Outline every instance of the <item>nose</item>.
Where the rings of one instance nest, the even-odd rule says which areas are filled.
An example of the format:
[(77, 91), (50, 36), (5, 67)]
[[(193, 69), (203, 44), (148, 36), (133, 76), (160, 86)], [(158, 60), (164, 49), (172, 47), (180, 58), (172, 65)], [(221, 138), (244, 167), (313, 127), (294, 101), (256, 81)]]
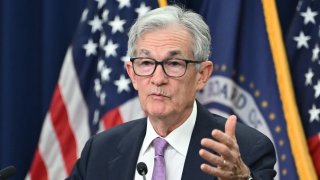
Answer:
[(156, 68), (151, 78), (151, 82), (154, 84), (159, 86), (160, 85), (167, 83), (168, 79), (168, 77), (165, 73), (163, 68), (159, 63), (156, 67)]

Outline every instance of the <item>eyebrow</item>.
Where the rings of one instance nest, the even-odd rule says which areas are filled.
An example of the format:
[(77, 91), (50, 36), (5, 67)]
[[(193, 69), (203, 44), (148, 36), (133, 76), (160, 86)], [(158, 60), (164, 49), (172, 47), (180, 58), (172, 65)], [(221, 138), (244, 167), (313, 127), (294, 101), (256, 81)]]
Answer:
[[(177, 56), (175, 55), (180, 55), (183, 53), (179, 50), (173, 50), (168, 52), (168, 57)], [(149, 50), (143, 49), (142, 48), (138, 54), (139, 57), (141, 55), (150, 56), (150, 54), (151, 54)]]
[(140, 55), (142, 54), (148, 56), (150, 55), (150, 51), (149, 51), (145, 49), (141, 49), (139, 53), (137, 54)]

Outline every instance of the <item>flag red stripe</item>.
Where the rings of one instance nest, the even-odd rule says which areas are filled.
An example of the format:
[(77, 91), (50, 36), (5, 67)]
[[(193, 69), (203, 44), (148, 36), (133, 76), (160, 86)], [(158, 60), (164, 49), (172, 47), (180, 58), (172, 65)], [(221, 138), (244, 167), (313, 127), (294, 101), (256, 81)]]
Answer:
[(48, 179), (47, 170), (43, 160), (39, 151), (39, 148), (37, 148), (35, 154), (32, 165), (30, 171), (30, 175), (31, 179), (37, 179), (46, 180)]
[(118, 108), (114, 108), (114, 109), (105, 114), (102, 119), (103, 120), (104, 128), (107, 129), (111, 128), (115, 126), (123, 123), (123, 120), (121, 116)]
[(319, 162), (320, 158), (320, 138), (319, 134), (316, 134), (314, 135), (308, 139), (308, 143), (310, 154), (313, 160), (314, 165), (317, 173), (318, 177), (320, 177), (320, 160)]
[(70, 173), (75, 162), (76, 162), (77, 156), (76, 147), (77, 149), (76, 141), (69, 122), (68, 113), (61, 95), (61, 91), (59, 85), (58, 85), (54, 93), (50, 110), (51, 117), (53, 126), (57, 136), (60, 146), (66, 169), (68, 174), (70, 174)]

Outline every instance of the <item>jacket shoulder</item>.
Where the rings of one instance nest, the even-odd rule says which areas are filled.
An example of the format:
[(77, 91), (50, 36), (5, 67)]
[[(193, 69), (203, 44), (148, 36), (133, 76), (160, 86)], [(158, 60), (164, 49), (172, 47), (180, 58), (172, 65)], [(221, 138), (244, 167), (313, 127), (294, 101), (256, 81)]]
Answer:
[(106, 130), (99, 133), (95, 135), (91, 138), (95, 143), (99, 142), (103, 143), (111, 141), (112, 142), (116, 142), (124, 136), (127, 135), (128, 132), (135, 129), (136, 128), (144, 128), (142, 127), (146, 126), (146, 119), (145, 118), (134, 120), (118, 125)]

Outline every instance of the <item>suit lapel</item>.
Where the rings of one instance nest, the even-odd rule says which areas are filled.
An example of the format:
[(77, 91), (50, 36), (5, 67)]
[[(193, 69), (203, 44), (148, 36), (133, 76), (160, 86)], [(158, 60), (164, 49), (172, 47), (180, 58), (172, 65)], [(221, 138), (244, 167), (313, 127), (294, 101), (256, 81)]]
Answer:
[(120, 140), (118, 145), (117, 147), (119, 154), (118, 156), (108, 163), (108, 172), (110, 179), (116, 179), (120, 180), (129, 179), (134, 179), (135, 169), (136, 171), (136, 165), (141, 146), (143, 142), (145, 136), (146, 126), (146, 119), (142, 119), (144, 120), (138, 120), (141, 121), (138, 125), (132, 127), (124, 137)]
[(212, 121), (212, 117), (211, 113), (207, 111), (204, 107), (197, 102), (197, 116), (196, 121), (193, 132), (191, 138), (183, 170), (182, 179), (202, 179), (200, 180), (208, 179), (212, 180), (214, 178), (204, 173), (200, 170), (200, 165), (205, 162), (199, 155), (199, 151), (202, 147), (200, 143), (202, 138), (207, 137), (211, 137), (211, 132), (215, 127), (214, 123), (216, 122)]

